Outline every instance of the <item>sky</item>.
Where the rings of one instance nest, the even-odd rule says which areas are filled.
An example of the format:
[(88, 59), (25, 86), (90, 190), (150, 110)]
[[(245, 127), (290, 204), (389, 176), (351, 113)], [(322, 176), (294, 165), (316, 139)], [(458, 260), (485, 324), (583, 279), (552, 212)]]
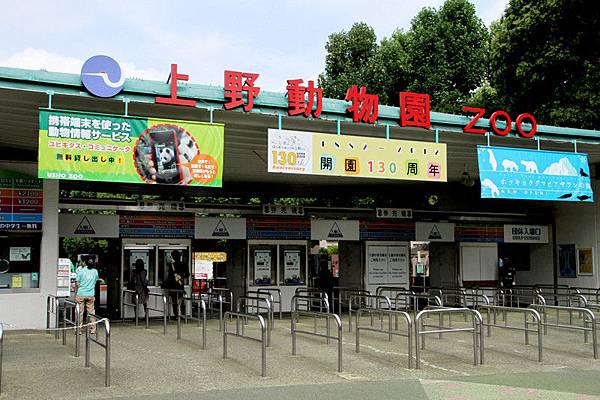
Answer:
[[(424, 7), (441, 7), (443, 0), (358, 0), (248, 1), (140, 1), (136, 0), (76, 1), (35, 1), (21, 0), (4, 7), (0, 32), (0, 66), (78, 73), (84, 61), (93, 55), (105, 54), (117, 59), (127, 77), (163, 81), (168, 78), (171, 63), (178, 63), (180, 73), (188, 74), (192, 83), (223, 85), (223, 71), (227, 69), (261, 74), (256, 84), (265, 90), (284, 92), (287, 79), (316, 79), (324, 69), (326, 41), (331, 33), (350, 29), (353, 23), (363, 21), (373, 27), (379, 40), (390, 35), (397, 29), (408, 30), (412, 18)], [(488, 27), (492, 21), (500, 18), (509, 0), (472, 0), (479, 16)]]

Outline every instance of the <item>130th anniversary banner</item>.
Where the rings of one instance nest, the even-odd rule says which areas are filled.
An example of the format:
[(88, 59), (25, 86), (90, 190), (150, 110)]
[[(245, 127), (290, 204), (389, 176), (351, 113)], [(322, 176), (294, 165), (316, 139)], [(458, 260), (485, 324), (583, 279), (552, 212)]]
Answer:
[(283, 130), (268, 129), (268, 171), (276, 173), (306, 174), (411, 180), (447, 182), (446, 144), (435, 143), (340, 135)]
[(220, 124), (141, 117), (131, 117), (66, 111), (40, 110), (38, 178), (156, 184), (171, 184), (222, 187), (224, 141), (224, 126)]

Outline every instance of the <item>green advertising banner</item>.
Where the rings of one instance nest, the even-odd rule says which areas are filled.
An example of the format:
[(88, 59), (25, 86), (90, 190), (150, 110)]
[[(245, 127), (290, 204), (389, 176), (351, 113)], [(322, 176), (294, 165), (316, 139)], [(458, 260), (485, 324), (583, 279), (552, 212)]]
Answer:
[(222, 187), (224, 140), (224, 126), (220, 124), (142, 117), (134, 117), (44, 109), (40, 111), (38, 178), (153, 184), (173, 184), (197, 186)]

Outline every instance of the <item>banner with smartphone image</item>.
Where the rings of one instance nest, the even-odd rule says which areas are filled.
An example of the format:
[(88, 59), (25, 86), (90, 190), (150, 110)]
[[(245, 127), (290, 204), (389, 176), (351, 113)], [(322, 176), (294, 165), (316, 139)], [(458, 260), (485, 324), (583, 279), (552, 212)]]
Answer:
[(135, 117), (42, 109), (40, 112), (38, 178), (134, 183), (222, 187), (224, 140), (224, 125), (192, 121), (173, 120), (147, 117)]

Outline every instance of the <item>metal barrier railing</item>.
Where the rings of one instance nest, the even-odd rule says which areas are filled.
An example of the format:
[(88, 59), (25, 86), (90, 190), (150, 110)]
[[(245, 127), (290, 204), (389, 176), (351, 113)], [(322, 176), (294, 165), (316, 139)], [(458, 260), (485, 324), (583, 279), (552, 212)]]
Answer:
[(320, 312), (324, 312), (322, 308), (324, 303), (323, 299), (327, 301), (328, 307), (326, 310), (328, 313), (331, 309), (329, 308), (331, 304), (329, 301), (329, 295), (324, 291), (319, 289), (313, 288), (296, 288), (295, 295), (298, 295), (312, 298), (311, 301), (306, 300), (306, 307), (309, 312), (315, 305), (315, 301)]
[(96, 329), (95, 339), (90, 333), (90, 326), (87, 325), (86, 334), (85, 368), (90, 367), (90, 343), (94, 343), (105, 349), (105, 386), (110, 387), (110, 370), (111, 348), (111, 339), (110, 324), (108, 319), (100, 317), (94, 314), (90, 313), (89, 316), (95, 318), (98, 324), (102, 323), (104, 328), (104, 342), (101, 342), (98, 337), (98, 329)]
[[(267, 329), (263, 317), (259, 315), (231, 312), (230, 311), (225, 313), (223, 327), (223, 358), (227, 360), (227, 336), (234, 336), (253, 341), (261, 342), (261, 376), (266, 378), (266, 333)], [(242, 332), (239, 331), (240, 323), (239, 318), (248, 319), (255, 319), (259, 321), (261, 332), (261, 339), (257, 339), (249, 336), (245, 336), (243, 331), (244, 323), (242, 321)], [(227, 327), (227, 320), (232, 317), (236, 317), (236, 333), (228, 332)]]
[[(268, 292), (251, 291), (247, 291), (245, 296), (258, 297), (265, 298), (269, 300), (271, 306), (270, 315), (270, 329), (271, 331), (274, 327), (274, 299), (272, 294)], [(247, 307), (252, 307), (252, 305), (247, 305)]]
[[(256, 315), (260, 315), (261, 310), (266, 311), (267, 315), (267, 346), (271, 346), (271, 332), (273, 328), (273, 314), (272, 305), (269, 299), (264, 297), (252, 296), (242, 296), (238, 298), (236, 305), (236, 313), (242, 313), (242, 302), (244, 305), (244, 314)], [(258, 312), (254, 313), (249, 313), (248, 308), (254, 309)], [(254, 304), (248, 304), (248, 301), (252, 301)], [(259, 304), (262, 302), (266, 303), (263, 305)], [(239, 324), (239, 318), (238, 321)]]
[(480, 305), (491, 305), (490, 299), (487, 295), (478, 293), (467, 293), (463, 296), (463, 300), (466, 302), (461, 306), (466, 307), (478, 308), (476, 307)]
[[(544, 334), (547, 334), (547, 327), (579, 331), (584, 331), (584, 343), (588, 343), (588, 333), (592, 333), (592, 342), (594, 359), (598, 359), (597, 341), (596, 316), (589, 308), (574, 307), (556, 306), (547, 305), (533, 304), (528, 307), (537, 310), (543, 316), (543, 320), (542, 324), (544, 328)], [(560, 311), (566, 311), (570, 314), (575, 313), (581, 313), (583, 317), (583, 326), (573, 325), (571, 321), (569, 325), (561, 324), (560, 317)], [(547, 310), (556, 310), (557, 320), (556, 318), (556, 323), (548, 323), (547, 318)], [(585, 318), (588, 316), (589, 320)]]
[[(308, 335), (327, 338), (327, 344), (332, 339), (338, 341), (338, 372), (342, 373), (342, 323), (340, 317), (336, 314), (326, 312), (306, 311), (294, 309), (292, 310), (291, 323), (292, 345), (292, 355), (297, 355), (296, 347), (297, 335), (298, 333)], [(327, 333), (325, 334), (313, 332), (297, 329), (297, 321), (300, 316), (310, 316), (314, 317), (316, 322), (316, 318), (326, 318)], [(329, 322), (330, 318), (334, 320), (337, 326), (338, 333), (337, 337), (330, 335), (330, 326)]]
[[(64, 299), (62, 311), (63, 311), (63, 320), (62, 341), (62, 345), (66, 346), (67, 329), (67, 325), (73, 326), (75, 329), (75, 357), (79, 357), (80, 353), (80, 332), (81, 326), (80, 315), (80, 304), (74, 301), (68, 299)], [(67, 313), (67, 308), (71, 309), (71, 318), (68, 318)]]
[[(416, 360), (416, 369), (420, 369), (420, 353), (421, 349), (425, 349), (425, 335), (430, 334), (435, 334), (465, 332), (472, 332), (473, 338), (474, 365), (484, 364), (483, 323), (482, 318), (479, 312), (475, 310), (467, 308), (436, 308), (434, 309), (426, 309), (419, 312), (415, 319), (415, 338)], [(442, 326), (444, 315), (456, 314), (461, 313), (470, 316), (472, 320), (472, 327), (456, 328)], [(435, 326), (425, 325), (423, 318), (432, 314), (438, 314), (440, 321), (440, 326)], [(429, 327), (437, 328), (438, 329), (426, 330), (422, 329)]]
[[(223, 316), (223, 312), (224, 310), (223, 305), (229, 305), (229, 311), (234, 311), (234, 295), (232, 290), (228, 288), (213, 288), (215, 287), (209, 289), (209, 291), (203, 294), (221, 294), (221, 299), (219, 303), (220, 313), (220, 318), (222, 322)], [(218, 300), (218, 296), (209, 296), (208, 308), (212, 316), (213, 311), (212, 298), (217, 297)]]
[(342, 315), (342, 305), (347, 306), (348, 294), (370, 294), (370, 292), (361, 289), (357, 287), (334, 286), (332, 289), (332, 299), (331, 297), (332, 307), (335, 307), (337, 303), (338, 315)]
[(210, 315), (212, 319), (213, 311), (212, 305), (213, 303), (213, 298), (216, 298), (218, 303), (219, 303), (219, 326), (218, 330), (220, 331), (222, 330), (223, 318), (223, 314), (224, 310), (223, 308), (223, 304), (225, 304), (223, 297), (221, 293), (206, 292), (200, 295), (203, 296), (207, 298), (208, 302), (208, 308), (210, 311)]
[(465, 295), (466, 297), (467, 291), (465, 288), (439, 288), (437, 289), (433, 289), (429, 291), (429, 294), (438, 296), (441, 300), (444, 305), (458, 306), (458, 308), (463, 307), (466, 302)]
[[(134, 311), (135, 319), (135, 326), (138, 326), (139, 308), (139, 297), (138, 293), (134, 290), (122, 289), (121, 297), (121, 301), (122, 323), (126, 322), (125, 321), (125, 307), (132, 307)], [(125, 298), (126, 294), (131, 294), (132, 303), (126, 302)]]
[[(491, 337), (491, 328), (499, 328), (525, 332), (525, 344), (529, 345), (529, 333), (537, 333), (538, 361), (542, 362), (543, 355), (542, 338), (542, 322), (540, 314), (534, 308), (522, 308), (487, 305), (479, 305), (478, 310), (486, 310), (486, 321), (483, 325), (487, 327), (487, 336)], [(508, 323), (507, 313), (520, 313), (524, 315), (524, 327), (509, 326)], [(501, 311), (504, 317), (504, 324), (500, 326), (497, 322), (497, 312)], [(534, 324), (537, 325), (537, 329), (530, 329), (528, 324)], [(528, 318), (531, 314), (533, 322), (530, 323)], [(492, 311), (493, 319), (491, 322), (490, 311)]]
[[(63, 296), (47, 295), (46, 322), (46, 329), (51, 329), (51, 316), (54, 315), (54, 328), (58, 328), (60, 325), (60, 300), (68, 297)], [(58, 340), (59, 336), (59, 331), (55, 329), (55, 340)]]
[(600, 288), (592, 288), (578, 287), (574, 287), (572, 288), (571, 289), (572, 293), (584, 295), (590, 302), (594, 302), (596, 304), (600, 304)]
[(435, 306), (442, 307), (443, 303), (438, 296), (424, 293), (405, 292), (407, 293), (398, 293), (395, 300), (396, 310), (403, 310), (408, 311), (412, 310), (416, 314), (419, 310), (418, 299), (425, 299), (427, 302), (426, 307)]
[[(306, 307), (306, 311), (310, 311), (310, 302), (317, 300), (321, 302), (319, 306), (319, 310), (325, 309), (329, 309), (330, 305), (326, 297), (314, 297), (310, 295), (294, 295), (290, 302), (291, 319), (295, 318), (293, 312), (296, 310), (300, 310), (300, 307)], [(314, 332), (317, 332), (317, 319), (315, 316), (314, 321)], [(329, 324), (327, 328), (329, 331)], [(327, 319), (327, 325), (329, 322)], [(329, 338), (328, 341), (329, 344)]]
[[(277, 300), (275, 300), (273, 296), (273, 298), (272, 303), (274, 309), (276, 304), (277, 306), (277, 311), (279, 314), (279, 319), (282, 320), (283, 313), (282, 308), (282, 291), (278, 288), (260, 288), (256, 291), (259, 293), (268, 293), (273, 294), (273, 293), (277, 294)], [(275, 313), (275, 308), (274, 311)]]
[(375, 294), (380, 296), (384, 295), (389, 297), (392, 302), (392, 308), (397, 310), (397, 306), (394, 302), (396, 298), (399, 293), (415, 293), (411, 290), (403, 287), (389, 286), (379, 286), (376, 290)]
[[(348, 309), (348, 315), (349, 319), (348, 323), (349, 331), (350, 333), (352, 330), (352, 309), (353, 305), (357, 305), (357, 309), (359, 308), (363, 308), (380, 309), (382, 304), (388, 306), (383, 310), (392, 310), (392, 304), (390, 299), (386, 296), (366, 294), (356, 294), (350, 296), (349, 300)], [(373, 314), (371, 314), (371, 324), (373, 324)], [(382, 316), (380, 313), (380, 318), (382, 322)]]
[(163, 317), (163, 325), (164, 335), (168, 334), (167, 333), (167, 327), (168, 307), (168, 303), (167, 298), (164, 294), (148, 292), (148, 298), (153, 297), (155, 300), (154, 304), (156, 304), (156, 298), (162, 300), (162, 305), (163, 305), (162, 309), (153, 307), (149, 305), (147, 307), (147, 311), (145, 317), (146, 329), (150, 328), (149, 327), (149, 311), (161, 312)]
[[(382, 329), (377, 329), (370, 327), (361, 326), (360, 323), (361, 317), (363, 312), (370, 313), (374, 311), (381, 312), (381, 310), (375, 310), (368, 308), (361, 308), (357, 310), (356, 317), (356, 353), (360, 352), (360, 331), (362, 330), (386, 334), (389, 336), (389, 341), (391, 341), (393, 335), (398, 336), (407, 337), (408, 341), (408, 368), (412, 369), (412, 336), (413, 326), (411, 318), (407, 312), (403, 311), (392, 310), (384, 311), (388, 316), (389, 327), (387, 331)], [(407, 323), (407, 333), (403, 334), (392, 330), (392, 319), (393, 315), (396, 322), (399, 316), (403, 316)]]
[(0, 323), (0, 396), (2, 393), (2, 373), (3, 355), (3, 340), (4, 332), (3, 325), (4, 324)]
[[(185, 301), (189, 301), (191, 306), (190, 312), (190, 316), (185, 315), (185, 323), (187, 324), (188, 318), (197, 320), (197, 324), (198, 328), (202, 322), (202, 350), (206, 349), (206, 305), (205, 301), (201, 298), (192, 297), (184, 296), (183, 299)], [(177, 340), (181, 339), (181, 315), (179, 312), (177, 319)], [(194, 317), (193, 313), (194, 305), (196, 305), (198, 309), (198, 317)]]

